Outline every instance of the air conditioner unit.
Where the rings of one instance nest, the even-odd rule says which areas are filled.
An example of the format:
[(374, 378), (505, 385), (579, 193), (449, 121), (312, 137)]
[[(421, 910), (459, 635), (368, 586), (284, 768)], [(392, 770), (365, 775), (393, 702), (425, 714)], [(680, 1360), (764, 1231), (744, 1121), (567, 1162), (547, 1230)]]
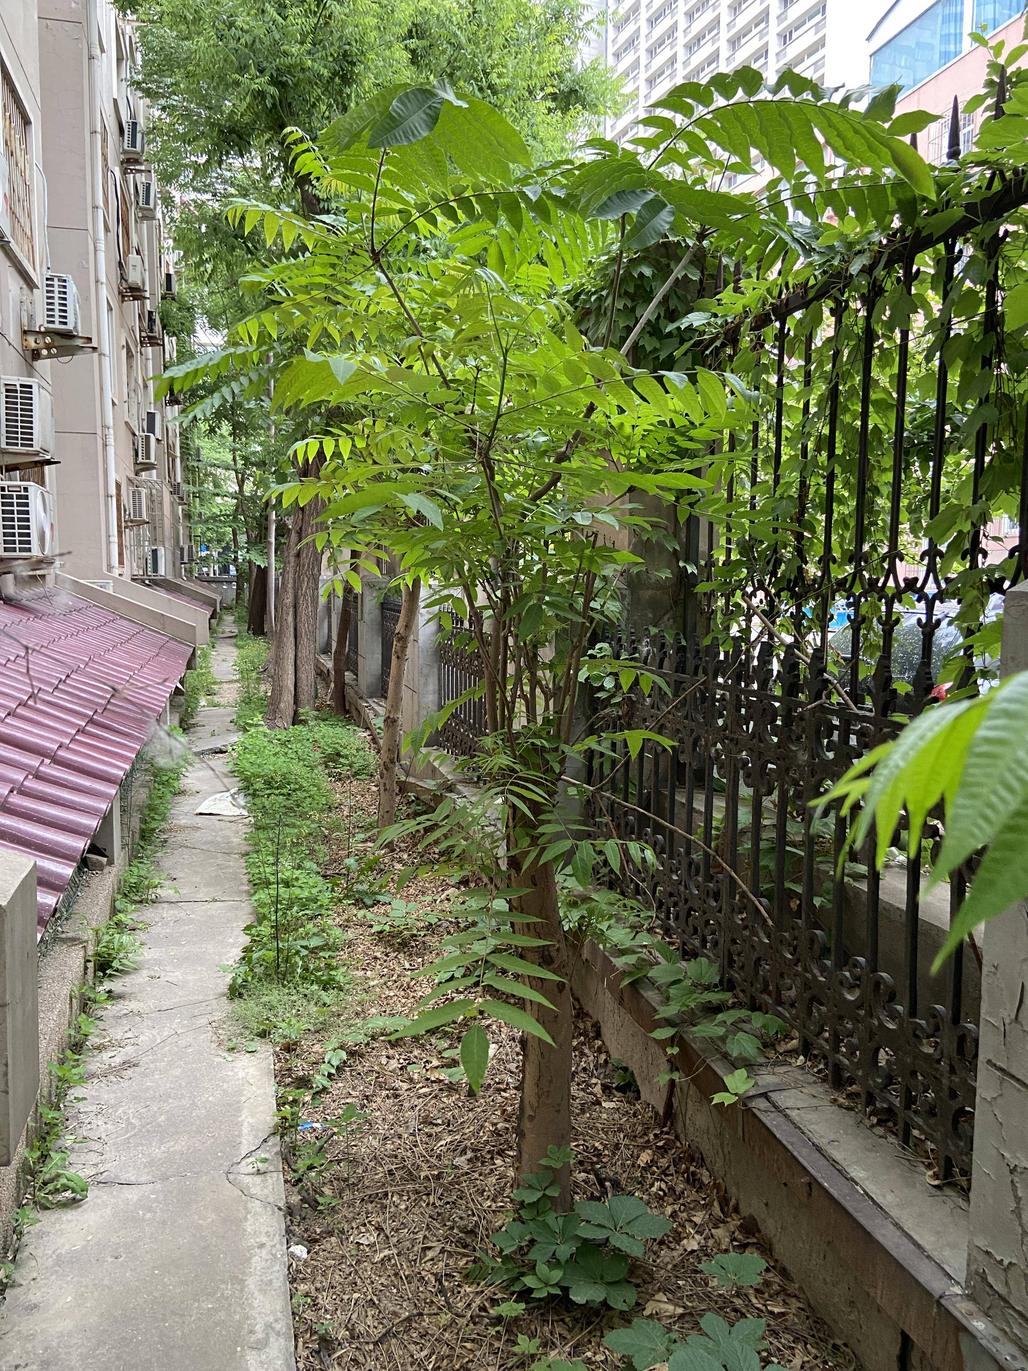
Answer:
[(0, 481), (0, 551), (4, 557), (26, 557), (49, 556), (53, 554), (55, 544), (53, 498), (50, 491), (35, 483), (27, 482)]
[(174, 270), (169, 269), (164, 271), (164, 279), (163, 292), (166, 297), (175, 297), (176, 293), (176, 276)]
[(128, 491), (128, 507), (125, 523), (130, 526), (141, 526), (149, 523), (148, 502), (148, 493), (143, 487), (131, 486)]
[(155, 346), (160, 344), (162, 336), (160, 320), (158, 310), (148, 308), (142, 321), (142, 330), (144, 341), (148, 341)]
[(146, 564), (148, 575), (162, 577), (166, 576), (166, 569), (165, 550), (163, 545), (149, 548), (147, 555)]
[(136, 435), (134, 461), (136, 472), (156, 470), (158, 464), (157, 441), (152, 434), (143, 433)]
[(163, 436), (163, 416), (159, 410), (149, 409), (144, 412), (142, 428), (144, 433), (152, 436), (155, 440), (160, 441)]
[(123, 290), (126, 295), (142, 298), (146, 296), (146, 288), (145, 265), (142, 256), (136, 253), (130, 253), (125, 260), (123, 270)]
[(156, 216), (157, 208), (157, 189), (155, 180), (150, 176), (143, 176), (136, 183), (136, 192), (140, 215), (143, 219), (151, 219)]
[(141, 122), (136, 119), (129, 119), (125, 124), (122, 148), (122, 156), (125, 162), (139, 162), (143, 159), (145, 147), (145, 133)]
[(73, 277), (69, 274), (48, 272), (45, 277), (43, 297), (43, 331), (76, 335), (81, 333), (81, 316), (79, 294)]
[(191, 544), (187, 545), (181, 545), (179, 549), (179, 559), (181, 564), (186, 565), (191, 564), (194, 559), (194, 550)]
[(12, 377), (0, 377), (0, 451), (43, 455), (50, 453), (52, 438), (52, 402), (49, 394), (38, 381)]

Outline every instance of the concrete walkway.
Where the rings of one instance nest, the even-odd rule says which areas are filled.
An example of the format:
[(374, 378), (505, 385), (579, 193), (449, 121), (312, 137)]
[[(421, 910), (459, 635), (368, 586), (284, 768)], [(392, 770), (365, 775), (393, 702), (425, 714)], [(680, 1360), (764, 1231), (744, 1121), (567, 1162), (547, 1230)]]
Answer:
[[(0, 1315), (0, 1366), (5, 1371), (294, 1371), (283, 1218), (283, 1189), (274, 1129), (274, 1086), (270, 1051), (228, 1050), (235, 1033), (228, 1018), (226, 966), (236, 959), (250, 915), (244, 866), (246, 820), (195, 814), (204, 798), (235, 785), (222, 755), (193, 761), (175, 804), (161, 865), (168, 876), (159, 900), (150, 908), (139, 969), (110, 983), (111, 995), (87, 1058), (88, 1078), (68, 1116), (73, 1166), (90, 1179), (89, 1196), (79, 1205), (45, 1212), (23, 1238), (13, 1284)], [(231, 735), (231, 686), (221, 685), (218, 707), (203, 709), (189, 740), (196, 752), (223, 744)], [(223, 636), (214, 647), (214, 669), (219, 682), (233, 681), (234, 641)]]

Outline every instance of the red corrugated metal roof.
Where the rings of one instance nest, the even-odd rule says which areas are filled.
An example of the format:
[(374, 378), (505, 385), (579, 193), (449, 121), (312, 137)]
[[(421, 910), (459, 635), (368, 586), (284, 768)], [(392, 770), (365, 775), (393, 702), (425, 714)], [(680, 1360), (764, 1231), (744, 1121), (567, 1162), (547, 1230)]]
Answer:
[(11, 603), (0, 601), (0, 843), (36, 860), (40, 928), (53, 913), (98, 826), (186, 668), (191, 648), (157, 632), (66, 593), (40, 592)]

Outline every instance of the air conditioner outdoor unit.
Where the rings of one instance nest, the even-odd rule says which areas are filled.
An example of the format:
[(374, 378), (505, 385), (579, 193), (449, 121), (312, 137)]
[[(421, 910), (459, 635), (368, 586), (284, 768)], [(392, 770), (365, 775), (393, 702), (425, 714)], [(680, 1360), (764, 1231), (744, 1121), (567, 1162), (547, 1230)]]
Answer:
[(164, 281), (163, 292), (166, 297), (175, 297), (176, 293), (176, 278), (174, 270), (169, 269), (164, 271)]
[(145, 134), (141, 122), (136, 119), (129, 119), (125, 125), (122, 149), (123, 160), (127, 162), (141, 162), (143, 157), (145, 148)]
[(157, 447), (157, 441), (152, 434), (144, 433), (136, 435), (134, 460), (136, 472), (156, 470), (158, 464)]
[(159, 410), (149, 409), (144, 412), (143, 432), (154, 437), (159, 442), (163, 436), (163, 416)]
[(0, 551), (4, 557), (31, 557), (52, 555), (55, 545), (53, 499), (50, 491), (35, 483), (29, 482), (2, 481), (0, 485)]
[(81, 333), (81, 315), (79, 295), (74, 279), (70, 274), (48, 272), (45, 277), (43, 297), (43, 330), (50, 332), (77, 335)]
[(142, 256), (136, 253), (131, 253), (126, 258), (124, 264), (124, 290), (128, 295), (143, 297), (146, 293), (145, 265)]
[(179, 559), (181, 564), (189, 564), (193, 562), (194, 558), (194, 551), (192, 545), (181, 545), (179, 549)]
[(148, 493), (144, 488), (137, 486), (130, 486), (128, 492), (128, 506), (126, 523), (131, 526), (138, 526), (145, 525), (149, 522), (148, 505)]
[(145, 317), (143, 321), (143, 330), (144, 340), (150, 340), (151, 344), (156, 346), (160, 344), (162, 335), (160, 320), (158, 310), (148, 308), (145, 312)]
[(163, 545), (149, 548), (147, 556), (147, 575), (162, 577), (166, 575), (166, 569), (165, 550)]
[(42, 455), (50, 453), (52, 439), (52, 412), (50, 395), (38, 381), (14, 377), (0, 377), (0, 451)]
[(143, 176), (136, 183), (137, 200), (141, 217), (145, 219), (151, 219), (156, 216), (157, 208), (157, 189), (155, 180), (150, 176)]

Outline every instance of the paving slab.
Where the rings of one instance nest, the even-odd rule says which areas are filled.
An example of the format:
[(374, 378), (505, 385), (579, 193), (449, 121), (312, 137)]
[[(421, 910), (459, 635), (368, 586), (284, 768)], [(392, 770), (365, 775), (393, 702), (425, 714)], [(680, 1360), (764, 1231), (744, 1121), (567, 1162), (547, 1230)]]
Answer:
[[(228, 1011), (226, 966), (236, 960), (251, 913), (244, 871), (246, 820), (194, 814), (202, 797), (235, 784), (227, 768), (202, 757), (191, 764), (173, 808), (162, 866), (169, 879), (146, 916), (145, 949), (135, 970), (114, 981), (86, 1059), (86, 1080), (68, 1114), (72, 1165), (90, 1180), (89, 1196), (79, 1205), (47, 1212), (24, 1235), (11, 1287), (0, 1315), (0, 1368), (12, 1371), (295, 1371), (284, 1236), (284, 1192), (276, 1137), (273, 1068), (269, 1050), (240, 1051)], [(232, 645), (222, 640), (214, 648), (215, 673), (231, 673)]]

